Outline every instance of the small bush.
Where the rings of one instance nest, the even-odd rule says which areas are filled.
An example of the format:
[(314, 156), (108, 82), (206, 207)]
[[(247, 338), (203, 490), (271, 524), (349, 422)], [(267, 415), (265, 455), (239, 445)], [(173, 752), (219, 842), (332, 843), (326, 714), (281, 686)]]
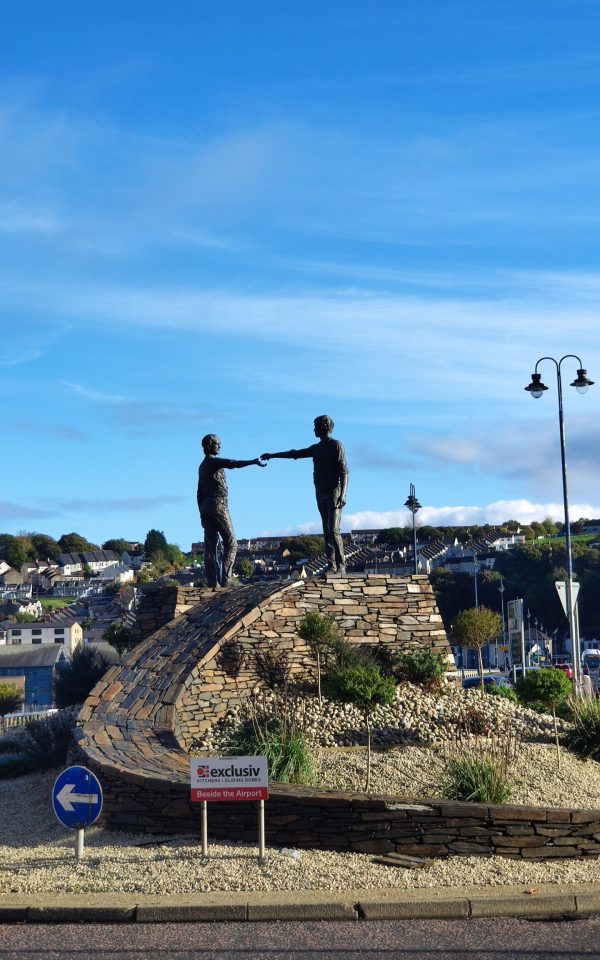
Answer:
[(30, 772), (34, 769), (30, 764), (20, 757), (12, 757), (0, 763), (0, 780), (14, 778)]
[(564, 734), (564, 741), (569, 748), (578, 754), (600, 761), (600, 698), (580, 699), (574, 701), (571, 710), (571, 719), (574, 726)]
[(516, 693), (513, 689), (493, 683), (495, 684), (487, 684), (485, 687), (486, 694), (495, 697), (508, 700), (514, 703), (518, 703), (518, 698)]
[(244, 718), (238, 727), (233, 731), (225, 745), (224, 751), (227, 755), (250, 756), (266, 756), (270, 780), (285, 783), (310, 784), (314, 782), (314, 766), (305, 735), (302, 731), (283, 716), (269, 717), (263, 714), (259, 715), (251, 710), (250, 715)]
[(328, 674), (350, 667), (371, 667), (376, 666), (374, 659), (370, 651), (363, 648), (357, 644), (353, 644), (338, 635), (333, 638), (333, 639), (327, 651), (327, 660), (326, 667)]
[(254, 665), (257, 676), (270, 688), (283, 687), (287, 686), (291, 677), (291, 669), (288, 655), (286, 651), (278, 651), (267, 649), (254, 651)]
[(65, 709), (42, 719), (32, 721), (26, 724), (25, 731), (19, 742), (24, 761), (31, 769), (46, 769), (63, 765), (66, 760), (76, 722), (77, 711)]
[(456, 720), (455, 733), (459, 736), (463, 735), (468, 736), (490, 736), (496, 729), (496, 721), (485, 709), (479, 700), (478, 702), (468, 702), (463, 705), (458, 714)]
[(440, 785), (443, 795), (449, 799), (471, 802), (498, 804), (506, 803), (510, 798), (510, 767), (516, 756), (517, 744), (509, 717), (508, 718), (502, 723), (496, 722), (492, 731), (484, 736), (469, 731), (455, 730), (455, 741), (449, 746), (446, 761), (446, 769)]
[(392, 667), (394, 675), (399, 682), (405, 681), (431, 688), (439, 686), (445, 674), (447, 667), (447, 657), (431, 648), (426, 648), (402, 651), (394, 658)]
[(449, 760), (446, 773), (448, 779), (447, 798), (467, 802), (498, 804), (506, 803), (510, 798), (510, 788), (502, 765), (490, 758), (485, 758), (466, 754)]
[(108, 659), (91, 647), (87, 646), (79, 646), (73, 654), (71, 661), (63, 666), (57, 674), (55, 686), (55, 699), (57, 706), (62, 708), (82, 704), (90, 693), (93, 688), (111, 666)]

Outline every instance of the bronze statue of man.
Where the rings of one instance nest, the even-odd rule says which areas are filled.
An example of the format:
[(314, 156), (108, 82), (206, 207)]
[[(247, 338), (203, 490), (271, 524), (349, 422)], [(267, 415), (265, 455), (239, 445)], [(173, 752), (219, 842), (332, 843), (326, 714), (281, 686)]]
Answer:
[[(205, 456), (199, 467), (197, 499), (201, 522), (204, 532), (204, 559), (207, 584), (215, 590), (218, 586), (226, 586), (230, 580), (237, 551), (237, 544), (228, 508), (228, 490), (224, 470), (240, 468), (255, 465), (262, 467), (267, 466), (258, 459), (246, 460), (236, 460), (217, 457), (221, 447), (220, 439), (215, 434), (208, 434), (201, 441)], [(222, 565), (219, 561), (217, 549), (220, 535), (223, 546), (223, 554)]]
[(275, 453), (262, 453), (261, 460), (269, 460), (274, 458), (295, 459), (312, 457), (313, 461), (313, 475), (317, 504), (322, 521), (325, 546), (329, 569), (345, 574), (345, 558), (342, 538), (340, 532), (341, 510), (345, 506), (348, 477), (348, 472), (343, 445), (331, 436), (334, 426), (333, 420), (329, 416), (323, 415), (314, 419), (314, 433), (319, 438), (318, 442), (306, 448)]

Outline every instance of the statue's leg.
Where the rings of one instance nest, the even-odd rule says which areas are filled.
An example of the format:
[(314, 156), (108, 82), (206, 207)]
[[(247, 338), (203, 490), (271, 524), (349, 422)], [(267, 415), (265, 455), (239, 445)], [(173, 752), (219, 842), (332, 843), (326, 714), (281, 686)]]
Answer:
[(317, 504), (320, 514), (322, 522), (325, 545), (325, 551), (330, 569), (335, 570), (337, 566), (333, 533), (333, 526), (332, 522), (331, 509), (333, 502), (332, 498), (326, 496), (322, 497), (317, 497)]
[(341, 535), (340, 528), (342, 509), (335, 506), (340, 493), (336, 491), (332, 499), (332, 537), (334, 545), (336, 562), (339, 572), (345, 572), (345, 558), (343, 540)]
[(204, 553), (205, 573), (208, 586), (215, 589), (219, 582), (219, 572), (217, 552), (218, 528), (216, 524), (215, 519), (212, 515), (206, 514), (201, 516), (202, 525), (204, 529)]
[(221, 584), (226, 587), (231, 577), (237, 553), (238, 546), (227, 506), (224, 504), (219, 508), (218, 515), (218, 527), (221, 537), (223, 545), (223, 554)]

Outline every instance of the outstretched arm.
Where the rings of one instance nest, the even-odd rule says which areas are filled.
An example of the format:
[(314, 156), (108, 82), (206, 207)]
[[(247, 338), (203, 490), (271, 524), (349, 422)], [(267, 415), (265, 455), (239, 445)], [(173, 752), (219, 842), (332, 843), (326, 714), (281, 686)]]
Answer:
[(307, 458), (313, 456), (313, 451), (312, 447), (296, 450), (292, 450), (273, 453), (263, 453), (260, 458), (267, 461), (271, 459), (292, 459)]
[(254, 465), (261, 467), (266, 467), (266, 463), (261, 462), (261, 458), (255, 458), (250, 460), (241, 460), (221, 459), (220, 464), (223, 468), (230, 469), (242, 468)]

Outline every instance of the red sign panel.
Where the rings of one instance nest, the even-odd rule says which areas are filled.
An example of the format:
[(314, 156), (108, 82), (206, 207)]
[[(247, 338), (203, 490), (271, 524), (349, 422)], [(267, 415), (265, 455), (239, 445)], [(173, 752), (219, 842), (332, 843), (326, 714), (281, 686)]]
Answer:
[(224, 758), (210, 757), (198, 757), (190, 759), (190, 774), (191, 800), (195, 802), (206, 801), (245, 802), (268, 799), (268, 775), (266, 757), (224, 757)]
[(263, 800), (267, 798), (268, 792), (266, 787), (261, 787), (227, 788), (224, 787), (220, 788), (193, 788), (191, 791), (191, 800), (195, 802), (204, 801), (222, 801), (237, 802)]

